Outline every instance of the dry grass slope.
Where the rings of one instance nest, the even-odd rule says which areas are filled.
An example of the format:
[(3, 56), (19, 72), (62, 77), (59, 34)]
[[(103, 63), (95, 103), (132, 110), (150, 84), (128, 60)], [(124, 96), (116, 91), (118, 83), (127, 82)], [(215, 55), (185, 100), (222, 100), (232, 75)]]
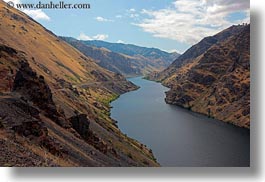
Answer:
[[(4, 161), (0, 161), (1, 166), (7, 164), (11, 166), (18, 166), (22, 165), (23, 161), (19, 162), (21, 153), (27, 160), (26, 166), (158, 166), (149, 150), (138, 142), (127, 137), (118, 129), (114, 122), (109, 116), (109, 106), (108, 102), (123, 93), (138, 88), (129, 82), (121, 75), (110, 72), (99, 66), (92, 60), (88, 58), (68, 44), (62, 41), (56, 36), (23, 13), (13, 8), (8, 7), (4, 2), (0, 1), (0, 103), (6, 108), (6, 112), (1, 112), (0, 118), (1, 124), (0, 133), (1, 147), (6, 145), (11, 142), (11, 147), (0, 151), (1, 156), (5, 156), (9, 153), (13, 153), (17, 155), (7, 157)], [(45, 96), (45, 88), (51, 92), (51, 101), (48, 107), (42, 107), (43, 103), (39, 103), (36, 99), (38, 94), (30, 92), (31, 88), (30, 84), (28, 88), (22, 85), (22, 89), (10, 92), (16, 76), (19, 70), (24, 73), (24, 83), (33, 83), (35, 90)], [(77, 131), (74, 130), (69, 123), (69, 118), (76, 115), (78, 113), (86, 114), (90, 124), (89, 128), (90, 136), (90, 140), (84, 140)], [(27, 127), (33, 125), (37, 131), (28, 129), (24, 132), (17, 130), (18, 126)], [(21, 62), (25, 62), (29, 64), (26, 73), (25, 69), (21, 69)], [(32, 117), (32, 113), (21, 109), (22, 104), (34, 112)], [(23, 119), (18, 123), (16, 117)], [(15, 116), (11, 115), (18, 112), (21, 114)], [(32, 118), (23, 120), (24, 117)], [(28, 75), (34, 75), (31, 79)], [(104, 151), (102, 148), (108, 148)]]

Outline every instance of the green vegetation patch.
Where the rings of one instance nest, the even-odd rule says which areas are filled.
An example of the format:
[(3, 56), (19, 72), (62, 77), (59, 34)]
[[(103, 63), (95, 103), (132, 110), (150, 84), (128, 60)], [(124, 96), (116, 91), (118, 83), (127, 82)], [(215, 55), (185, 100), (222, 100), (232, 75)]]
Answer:
[(108, 97), (101, 97), (103, 98), (99, 97), (97, 98), (98, 102), (99, 102), (105, 105), (105, 106), (109, 106), (110, 103), (115, 100), (120, 96), (116, 94), (113, 94)]

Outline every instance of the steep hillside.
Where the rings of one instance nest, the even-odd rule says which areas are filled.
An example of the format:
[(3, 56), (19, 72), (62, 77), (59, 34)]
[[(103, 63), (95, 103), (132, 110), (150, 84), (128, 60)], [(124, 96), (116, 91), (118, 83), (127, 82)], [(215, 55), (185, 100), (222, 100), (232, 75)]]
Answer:
[[(170, 65), (175, 59), (179, 57), (179, 53), (168, 53), (154, 48), (150, 48), (140, 47), (135, 45), (115, 43), (110, 43), (102, 41), (79, 41), (71, 38), (61, 37), (66, 41), (72, 45), (83, 53), (87, 56), (97, 60), (98, 64), (105, 68), (115, 72), (123, 74), (127, 76), (136, 75), (146, 75), (152, 72), (156, 71), (160, 71), (164, 69)], [(93, 50), (97, 50), (97, 52), (91, 51)]]
[(109, 102), (125, 92), (138, 88), (120, 75), (109, 71), (97, 65), (94, 60), (88, 58), (23, 13), (8, 6), (0, 0), (0, 119), (0, 166), (158, 166), (151, 151), (145, 146), (121, 133), (113, 120), (109, 116)]
[(122, 74), (126, 76), (138, 76), (144, 74), (144, 72), (148, 72), (157, 69), (153, 67), (148, 65), (143, 64), (146, 61), (141, 61), (133, 58), (133, 57), (113, 52), (104, 48), (99, 48), (84, 44), (84, 42), (82, 41), (77, 40), (73, 38), (65, 37), (59, 37), (63, 40), (67, 42), (87, 56), (95, 60), (100, 66), (116, 73), (118, 73)]
[[(194, 61), (194, 59), (203, 54), (212, 46), (227, 39), (232, 36), (236, 34), (242, 30), (243, 25), (240, 25), (236, 26), (232, 26), (213, 36), (207, 37), (203, 39), (197, 44), (194, 45), (190, 48), (183, 54), (178, 57), (169, 67), (161, 72), (153, 72), (153, 73), (149, 75), (150, 79), (154, 79), (158, 81), (162, 81), (168, 77), (172, 74), (174, 74), (175, 70), (176, 70), (186, 64)], [(156, 78), (151, 78), (154, 77)]]
[(161, 73), (155, 74), (150, 76), (150, 79), (154, 79), (161, 82), (172, 89), (166, 93), (166, 102), (170, 104), (179, 105), (190, 109), (193, 111), (205, 114), (211, 117), (243, 127), (250, 128), (250, 25), (241, 25), (239, 26), (233, 26), (212, 37), (204, 39), (185, 53), (178, 59), (167, 69)]

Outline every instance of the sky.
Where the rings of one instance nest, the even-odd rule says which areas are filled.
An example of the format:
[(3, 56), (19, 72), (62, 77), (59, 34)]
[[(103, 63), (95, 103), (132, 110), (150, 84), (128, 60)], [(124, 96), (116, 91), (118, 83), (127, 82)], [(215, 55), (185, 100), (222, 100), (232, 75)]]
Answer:
[[(234, 24), (250, 23), (250, 7), (249, 0), (64, 0), (65, 3), (90, 3), (91, 9), (67, 9), (63, 10), (55, 9), (19, 9), (27, 14), (57, 35), (73, 37), (82, 40), (103, 40), (108, 42), (132, 44), (148, 47), (153, 47), (170, 52), (176, 51), (182, 53), (190, 47), (198, 42), (204, 37), (213, 35), (226, 28)], [(15, 3), (38, 3), (38, 0), (4, 0), (7, 1), (12, 1)], [(39, 0), (43, 3), (51, 2), (49, 0)], [(54, 4), (62, 0), (52, 0)]]

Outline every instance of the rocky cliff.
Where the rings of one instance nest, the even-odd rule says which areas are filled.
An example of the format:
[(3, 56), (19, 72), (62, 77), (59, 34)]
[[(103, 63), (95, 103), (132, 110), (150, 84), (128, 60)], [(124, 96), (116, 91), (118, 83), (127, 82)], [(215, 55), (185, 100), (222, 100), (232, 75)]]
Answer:
[(233, 26), (212, 37), (205, 38), (186, 52), (168, 68), (162, 72), (153, 74), (148, 78), (160, 81), (165, 85), (171, 88), (166, 94), (166, 102), (170, 104), (178, 105), (223, 121), (231, 123), (241, 127), (250, 128), (250, 25), (239, 25), (237, 26)]

